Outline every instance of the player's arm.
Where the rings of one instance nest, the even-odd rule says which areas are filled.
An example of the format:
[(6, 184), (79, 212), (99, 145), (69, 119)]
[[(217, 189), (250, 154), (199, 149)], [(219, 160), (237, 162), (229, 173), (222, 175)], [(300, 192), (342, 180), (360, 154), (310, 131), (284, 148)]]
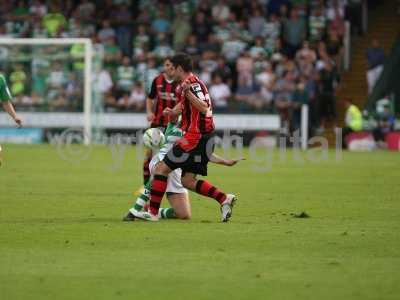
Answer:
[(12, 104), (10, 101), (7, 101), (2, 103), (3, 107), (4, 110), (8, 113), (18, 126), (22, 126), (22, 120), (18, 117)]
[(168, 117), (173, 118), (179, 116), (182, 112), (182, 107), (181, 103), (177, 103), (172, 109), (168, 107), (164, 109), (163, 114), (166, 116), (170, 116)]
[(154, 79), (152, 83), (150, 92), (147, 98), (146, 99), (146, 107), (147, 119), (150, 123), (151, 122), (154, 120), (155, 116), (153, 110), (154, 104), (154, 100), (155, 100), (157, 96), (156, 79)]
[(182, 84), (182, 88), (184, 92), (186, 97), (193, 106), (202, 113), (205, 114), (206, 114), (209, 109), (209, 103), (203, 99), (201, 99), (194, 94), (193, 91), (197, 92), (195, 91), (197, 90), (193, 90), (193, 87), (188, 83), (186, 82)]
[(150, 122), (152, 122), (155, 116), (153, 111), (153, 107), (154, 99), (147, 97), (146, 100), (146, 106), (147, 120)]
[(200, 99), (194, 95), (192, 91), (190, 91), (190, 90), (186, 92), (186, 96), (187, 98), (194, 107), (201, 112), (201, 113), (206, 114), (209, 108), (209, 107), (208, 103)]
[(2, 102), (3, 109), (9, 114), (16, 123), (20, 126), (22, 125), (22, 121), (21, 120), (17, 115), (11, 101), (12, 97), (10, 91), (8, 87), (5, 79), (3, 75), (0, 74), (0, 102)]
[(239, 162), (239, 161), (244, 160), (244, 158), (234, 159), (228, 159), (221, 157), (214, 153), (213, 152), (210, 158), (210, 162), (221, 165), (228, 166), (233, 166)]

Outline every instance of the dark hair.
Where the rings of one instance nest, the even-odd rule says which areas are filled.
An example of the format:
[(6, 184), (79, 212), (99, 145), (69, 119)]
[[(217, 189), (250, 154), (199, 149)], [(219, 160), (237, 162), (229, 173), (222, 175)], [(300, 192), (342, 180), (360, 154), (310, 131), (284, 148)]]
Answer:
[(183, 53), (178, 53), (171, 58), (171, 61), (175, 68), (177, 68), (179, 65), (185, 72), (189, 72), (192, 71), (193, 67), (192, 65), (192, 61), (191, 57), (187, 54)]

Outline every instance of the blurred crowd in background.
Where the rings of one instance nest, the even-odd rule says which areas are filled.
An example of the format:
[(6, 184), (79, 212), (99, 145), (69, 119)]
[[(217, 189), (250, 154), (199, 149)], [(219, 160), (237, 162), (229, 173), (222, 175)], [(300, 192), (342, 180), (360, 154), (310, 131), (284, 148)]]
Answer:
[[(93, 41), (95, 51), (102, 57), (101, 69), (96, 72), (94, 83), (95, 91), (102, 95), (104, 110), (113, 112), (144, 111), (146, 96), (152, 80), (162, 69), (163, 59), (179, 51), (183, 51), (193, 56), (196, 72), (207, 84), (216, 112), (265, 113), (279, 113), (284, 121), (291, 122), (293, 127), (299, 126), (301, 104), (306, 103), (310, 105), (314, 127), (321, 126), (327, 120), (335, 118), (335, 95), (343, 65), (343, 38), (345, 31), (345, 20), (350, 20), (355, 34), (361, 33), (361, 0), (286, 0), (148, 1), (112, 0), (94, 1), (84, 0), (78, 1), (10, 0), (0, 2), (0, 39), (8, 37), (61, 38), (87, 37)], [(56, 46), (8, 47), (0, 44), (0, 70), (5, 73), (19, 108), (27, 110), (75, 111), (82, 109), (84, 45), (78, 44), (67, 47)]]

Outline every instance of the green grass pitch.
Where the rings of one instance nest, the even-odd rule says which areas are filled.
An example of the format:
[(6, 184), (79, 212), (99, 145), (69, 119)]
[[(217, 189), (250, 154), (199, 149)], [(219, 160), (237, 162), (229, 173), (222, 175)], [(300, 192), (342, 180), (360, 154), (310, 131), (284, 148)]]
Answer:
[[(133, 222), (124, 224), (121, 219), (134, 199), (132, 193), (140, 184), (141, 162), (135, 159), (136, 152), (132, 146), (126, 150), (120, 167), (113, 165), (113, 153), (106, 147), (95, 147), (85, 160), (77, 165), (61, 159), (54, 145), (23, 146), (3, 145), (4, 164), (0, 169), (0, 299), (220, 299), (399, 299), (400, 289), (400, 153), (379, 152), (371, 153), (343, 153), (342, 161), (336, 161), (334, 153), (330, 152), (327, 160), (317, 163), (308, 161), (301, 163), (292, 158), (292, 152), (288, 151), (286, 160), (281, 160), (276, 152), (268, 173), (254, 171), (262, 163), (249, 159), (234, 168), (211, 166), (208, 179), (226, 191), (237, 193), (239, 199), (230, 223), (219, 223), (219, 209), (214, 201), (191, 194), (193, 217), (190, 221), (164, 221), (157, 223)], [(294, 218), (291, 214), (306, 211), (311, 218)]]

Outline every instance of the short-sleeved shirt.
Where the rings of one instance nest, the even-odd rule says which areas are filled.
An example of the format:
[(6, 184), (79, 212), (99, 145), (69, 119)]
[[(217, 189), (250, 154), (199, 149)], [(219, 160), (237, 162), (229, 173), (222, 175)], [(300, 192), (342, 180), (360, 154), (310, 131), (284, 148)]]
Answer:
[(5, 77), (1, 74), (0, 75), (0, 102), (5, 102), (13, 100), (9, 89), (7, 85)]
[(151, 99), (156, 100), (154, 113), (155, 117), (152, 122), (151, 127), (166, 127), (168, 123), (168, 118), (164, 118), (163, 112), (165, 108), (173, 108), (177, 104), (176, 99), (175, 91), (177, 87), (178, 83), (177, 81), (168, 81), (163, 72), (155, 78), (152, 83), (150, 92), (148, 96)]
[[(183, 82), (190, 84), (190, 91), (199, 99), (207, 104), (208, 108), (207, 112), (205, 114), (200, 112), (186, 97), (182, 87), (178, 87), (176, 92), (178, 101), (182, 106), (182, 121), (181, 128), (184, 132), (183, 139), (177, 142), (184, 151), (191, 151), (197, 147), (202, 139), (202, 136), (205, 136), (204, 141), (208, 139), (214, 131), (215, 128), (213, 118), (211, 100), (206, 86), (197, 76), (190, 74)], [(204, 152), (200, 146), (199, 150)], [(200, 172), (195, 174), (201, 174)]]

